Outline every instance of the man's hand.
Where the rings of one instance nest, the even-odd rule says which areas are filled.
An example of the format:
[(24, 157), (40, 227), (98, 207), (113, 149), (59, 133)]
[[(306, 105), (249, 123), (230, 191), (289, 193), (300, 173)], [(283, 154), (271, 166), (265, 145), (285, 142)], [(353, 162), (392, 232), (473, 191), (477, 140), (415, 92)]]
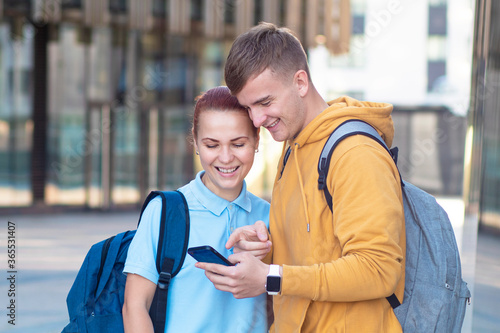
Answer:
[(209, 280), (213, 283), (216, 289), (223, 291), (231, 292), (235, 298), (239, 299), (244, 298), (254, 297), (266, 292), (265, 287), (269, 270), (269, 266), (258, 259), (250, 253), (240, 253), (231, 255), (228, 259), (237, 266), (227, 266), (209, 263), (197, 262), (195, 266), (205, 270), (205, 274)]
[(247, 252), (253, 255), (259, 259), (263, 259), (271, 250), (271, 243), (269, 240), (267, 228), (263, 221), (257, 221), (254, 225), (250, 225), (238, 228), (231, 234), (226, 244), (227, 249), (234, 247), (234, 252), (235, 254), (243, 252)]

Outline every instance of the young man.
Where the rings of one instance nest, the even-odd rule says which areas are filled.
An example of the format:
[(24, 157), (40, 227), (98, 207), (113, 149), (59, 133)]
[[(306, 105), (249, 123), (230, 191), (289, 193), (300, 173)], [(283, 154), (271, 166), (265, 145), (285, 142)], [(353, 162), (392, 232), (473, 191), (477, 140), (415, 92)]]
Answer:
[(285, 142), (273, 189), (270, 217), (270, 234), (272, 239), (271, 266), (253, 257), (252, 252), (260, 254), (269, 247), (266, 230), (262, 223), (236, 230), (226, 245), (243, 251), (228, 258), (239, 265), (232, 267), (198, 263), (218, 289), (231, 292), (236, 298), (253, 296), (266, 292), (272, 295), (275, 320), (271, 332), (401, 332), (401, 327), (386, 297), (394, 293), (402, 302), (404, 289), (405, 227), (399, 173), (389, 154), (374, 140), (360, 135), (347, 138), (339, 144), (332, 155), (327, 181), (328, 190), (332, 193), (333, 212), (329, 209), (322, 190), (318, 189), (318, 177), (317, 166), (320, 153), (328, 137), (338, 125), (349, 119), (361, 119), (375, 127), (390, 148), (394, 132), (391, 116), (392, 105), (384, 103), (361, 102), (348, 97), (342, 97), (328, 103), (323, 100), (311, 81), (306, 56), (300, 43), (290, 30), (267, 23), (262, 23), (236, 38), (229, 54), (225, 69), (226, 83), (241, 104), (246, 107), (255, 126), (267, 128), (276, 141)]

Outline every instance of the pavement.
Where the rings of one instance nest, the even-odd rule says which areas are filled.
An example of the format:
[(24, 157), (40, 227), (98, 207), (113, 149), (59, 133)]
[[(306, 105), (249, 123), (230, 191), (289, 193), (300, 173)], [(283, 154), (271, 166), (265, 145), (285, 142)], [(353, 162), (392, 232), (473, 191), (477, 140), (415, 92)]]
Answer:
[(92, 245), (110, 236), (123, 231), (136, 228), (139, 212), (131, 211), (129, 212), (112, 212), (69, 213), (52, 215), (14, 215), (6, 217), (0, 217), (0, 239), (4, 240), (8, 231), (8, 220), (15, 223), (16, 248), (15, 269), (15, 326), (9, 323), (10, 317), (5, 313), (11, 299), (8, 295), (8, 290), (12, 288), (7, 278), (11, 275), (6, 268), (7, 254), (4, 243), (0, 243), (2, 248), (0, 254), (1, 269), (0, 274), (0, 332), (39, 333), (60, 332), (69, 321), (68, 312), (66, 306), (66, 297), (87, 252)]
[[(66, 297), (83, 260), (91, 245), (119, 232), (136, 228), (139, 211), (123, 211), (121, 212), (89, 212), (28, 215), (20, 215), (0, 216), (0, 258), (0, 294), (0, 332), (46, 333), (60, 332), (69, 321), (66, 305)], [(472, 332), (485, 333), (500, 332), (500, 236), (489, 233), (480, 233), (478, 237), (476, 275), (472, 300), (473, 307)], [(10, 236), (15, 236), (15, 261), (13, 268), (6, 267), (9, 259), (5, 241)], [(9, 308), (11, 300), (15, 301), (15, 318), (11, 317)], [(457, 211), (448, 200), (446, 209)], [(13, 291), (16, 296), (9, 296)]]

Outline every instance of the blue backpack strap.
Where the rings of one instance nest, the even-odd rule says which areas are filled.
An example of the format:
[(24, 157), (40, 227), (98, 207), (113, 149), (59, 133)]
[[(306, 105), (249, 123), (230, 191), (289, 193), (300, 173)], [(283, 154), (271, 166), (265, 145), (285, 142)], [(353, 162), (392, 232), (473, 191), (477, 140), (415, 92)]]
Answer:
[[(393, 159), (396, 164), (397, 160), (397, 148), (389, 149), (377, 131), (372, 126), (361, 120), (352, 119), (346, 121), (337, 127), (332, 133), (325, 144), (319, 158), (318, 167), (318, 171), (319, 175), (318, 180), (318, 188), (324, 191), (325, 198), (331, 211), (333, 211), (332, 197), (326, 184), (327, 176), (330, 164), (330, 160), (334, 150), (341, 141), (346, 138), (355, 135), (362, 135), (367, 136), (376, 141), (386, 149)], [(401, 304), (394, 293), (387, 298), (387, 299), (393, 309), (397, 307)], [(405, 184), (401, 181), (402, 187)]]
[(96, 287), (94, 293), (94, 300), (98, 299), (101, 294), (104, 290), (106, 286), (106, 283), (109, 279), (113, 271), (114, 265), (113, 263), (117, 262), (120, 254), (120, 250), (122, 242), (126, 239), (131, 239), (135, 233), (135, 231), (126, 231), (111, 237), (105, 240), (102, 246), (100, 257), (100, 264), (99, 269), (96, 280)]
[(326, 184), (326, 180), (329, 169), (331, 157), (334, 150), (341, 141), (349, 136), (358, 135), (364, 135), (369, 137), (376, 141), (386, 149), (396, 163), (397, 161), (397, 148), (389, 149), (378, 133), (372, 126), (361, 120), (352, 119), (346, 121), (337, 127), (332, 133), (325, 144), (319, 158), (318, 169), (319, 176), (318, 181), (318, 189), (323, 190), (330, 210), (333, 210), (332, 203), (332, 197)]
[(163, 333), (166, 322), (166, 314), (168, 295), (168, 290), (170, 281), (180, 270), (183, 264), (187, 250), (188, 244), (190, 224), (189, 213), (187, 203), (183, 194), (179, 191), (152, 191), (145, 200), (141, 211), (141, 215), (150, 201), (157, 196), (161, 196), (162, 206), (159, 235), (156, 263), (159, 278), (157, 286), (150, 310), (150, 315), (154, 324), (155, 333)]

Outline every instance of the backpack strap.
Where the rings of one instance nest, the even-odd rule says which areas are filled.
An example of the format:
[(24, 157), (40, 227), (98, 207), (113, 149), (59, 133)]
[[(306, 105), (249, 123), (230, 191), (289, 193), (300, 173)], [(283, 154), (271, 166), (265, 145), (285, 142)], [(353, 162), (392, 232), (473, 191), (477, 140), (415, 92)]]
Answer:
[(346, 121), (337, 127), (332, 133), (326, 142), (320, 155), (318, 166), (318, 171), (319, 175), (318, 182), (318, 189), (323, 190), (330, 210), (333, 210), (332, 203), (332, 197), (326, 184), (326, 180), (329, 169), (331, 157), (335, 148), (344, 139), (350, 136), (357, 135), (364, 135), (369, 137), (376, 141), (386, 149), (396, 164), (397, 162), (397, 155), (398, 151), (397, 147), (389, 149), (378, 133), (372, 126), (361, 120), (352, 119)]
[[(97, 246), (102, 245), (99, 251), (98, 250), (100, 260), (99, 269), (97, 273), (96, 282), (91, 303), (99, 298), (106, 288), (106, 284), (113, 272), (114, 263), (118, 261), (120, 256), (121, 244), (133, 236), (134, 232), (130, 231), (126, 231), (110, 237), (104, 241), (94, 245)], [(94, 259), (97, 263), (97, 257)]]
[[(111, 238), (106, 239), (104, 243), (102, 248), (100, 264), (97, 276), (97, 281), (96, 285), (99, 286), (99, 285), (104, 268), (105, 262), (112, 242), (116, 236), (109, 237)], [(96, 288), (94, 292), (94, 298), (95, 298), (97, 294), (98, 288)]]
[(152, 191), (146, 199), (141, 210), (141, 215), (150, 201), (159, 195), (162, 201), (162, 205), (160, 225), (156, 265), (159, 276), (157, 286), (150, 310), (150, 315), (154, 324), (155, 333), (163, 333), (166, 322), (166, 314), (168, 295), (168, 290), (171, 278), (178, 274), (184, 261), (188, 246), (190, 223), (188, 207), (184, 195), (179, 191)]
[[(319, 175), (318, 180), (318, 188), (324, 192), (325, 198), (330, 209), (333, 212), (332, 196), (328, 189), (326, 182), (327, 176), (329, 169), (331, 157), (334, 150), (341, 141), (346, 138), (355, 135), (363, 135), (371, 138), (377, 142), (385, 148), (396, 164), (397, 162), (397, 148), (389, 149), (377, 131), (369, 124), (360, 120), (352, 119), (346, 121), (337, 127), (332, 133), (325, 144), (319, 158), (318, 167), (318, 171)], [(397, 307), (401, 304), (394, 293), (392, 295), (386, 298), (394, 310)], [(401, 185), (404, 186), (404, 184), (401, 180)]]

